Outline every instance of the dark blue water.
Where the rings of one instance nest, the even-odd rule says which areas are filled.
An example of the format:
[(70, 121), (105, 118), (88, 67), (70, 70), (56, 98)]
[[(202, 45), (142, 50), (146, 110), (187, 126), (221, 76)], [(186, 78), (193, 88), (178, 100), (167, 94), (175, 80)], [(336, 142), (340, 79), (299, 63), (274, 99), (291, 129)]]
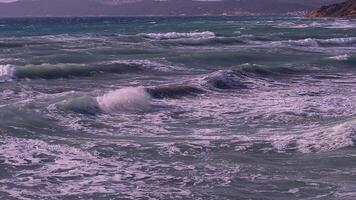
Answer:
[(282, 17), (175, 17), (167, 18), (137, 18), (0, 19), (0, 199), (149, 199), (220, 200), (251, 199), (255, 200), (314, 199), (350, 200), (356, 198), (355, 128), (356, 124), (356, 21), (344, 19), (313, 19)]

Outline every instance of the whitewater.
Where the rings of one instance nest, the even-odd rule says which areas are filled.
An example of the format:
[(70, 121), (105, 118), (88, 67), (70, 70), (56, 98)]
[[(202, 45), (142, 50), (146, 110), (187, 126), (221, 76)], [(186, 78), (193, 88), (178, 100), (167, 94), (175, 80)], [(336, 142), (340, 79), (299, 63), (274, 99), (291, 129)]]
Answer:
[(0, 199), (93, 199), (236, 200), (316, 199), (347, 200), (356, 199), (356, 169), (355, 165), (356, 143), (356, 21), (349, 19), (310, 19), (299, 17), (181, 17), (69, 18), (0, 19)]

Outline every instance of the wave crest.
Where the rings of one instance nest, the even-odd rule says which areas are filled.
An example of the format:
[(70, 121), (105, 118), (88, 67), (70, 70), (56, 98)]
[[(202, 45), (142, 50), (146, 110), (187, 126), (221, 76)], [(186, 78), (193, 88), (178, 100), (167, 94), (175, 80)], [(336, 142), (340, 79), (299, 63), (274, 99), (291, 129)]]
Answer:
[(88, 66), (81, 64), (42, 64), (40, 65), (28, 65), (21, 67), (14, 67), (14, 76), (17, 78), (31, 78), (29, 79), (36, 78), (50, 79), (61, 78), (66, 78), (72, 76), (86, 76), (90, 75), (90, 70), (88, 70)]
[(215, 33), (208, 31), (204, 31), (206, 32), (190, 32), (184, 33), (176, 32), (158, 33), (153, 33), (141, 34), (141, 36), (142, 36), (149, 39), (161, 40), (180, 39), (188, 38), (197, 39), (204, 39), (213, 38), (216, 36)]
[(341, 61), (345, 61), (349, 59), (350, 57), (350, 55), (346, 54), (342, 54), (344, 55), (340, 55), (329, 57), (329, 59)]
[(88, 96), (81, 96), (83, 97), (79, 97), (69, 100), (67, 100), (58, 104), (59, 107), (65, 110), (69, 110), (77, 113), (86, 114), (93, 114), (93, 115), (101, 111), (98, 103), (95, 98)]
[(15, 70), (14, 66), (12, 66), (8, 64), (6, 65), (0, 65), (0, 78), (3, 80), (5, 80), (13, 77), (14, 76), (14, 72)]
[(151, 97), (143, 87), (127, 87), (129, 88), (125, 88), (117, 90), (111, 91), (103, 95), (96, 98), (96, 100), (100, 109), (105, 112), (128, 111), (132, 111), (134, 112), (139, 111), (143, 111), (147, 110), (151, 108)]
[(354, 145), (355, 129), (354, 130), (356, 123), (355, 119), (350, 121), (346, 122), (332, 126), (327, 127), (323, 130), (315, 130), (309, 131), (305, 133), (296, 135), (276, 136), (272, 139), (272, 143), (275, 148), (281, 151), (295, 148), (298, 151), (303, 153), (318, 152), (324, 152), (331, 151), (343, 148), (352, 146)]
[(219, 71), (212, 73), (202, 79), (206, 82), (203, 84), (210, 88), (212, 87), (218, 89), (245, 89), (247, 88), (245, 84), (241, 81), (241, 78), (236, 71), (230, 70), (219, 70)]
[(152, 88), (147, 88), (146, 91), (154, 98), (162, 99), (165, 98), (180, 98), (186, 96), (194, 96), (205, 92), (201, 89), (193, 86), (185, 85), (163, 85), (165, 86), (160, 86)]
[(11, 65), (0, 65), (0, 77), (4, 79), (5, 78), (16, 78), (23, 79), (21, 78), (38, 79), (51, 79), (64, 78), (84, 76), (90, 76), (95, 74), (104, 73), (125, 73), (145, 71), (157, 71), (166, 72), (178, 69), (178, 67), (176, 67), (148, 60), (116, 60), (108, 62), (89, 65), (81, 64), (62, 63), (60, 64), (50, 64), (46, 63), (38, 65), (13, 66)]

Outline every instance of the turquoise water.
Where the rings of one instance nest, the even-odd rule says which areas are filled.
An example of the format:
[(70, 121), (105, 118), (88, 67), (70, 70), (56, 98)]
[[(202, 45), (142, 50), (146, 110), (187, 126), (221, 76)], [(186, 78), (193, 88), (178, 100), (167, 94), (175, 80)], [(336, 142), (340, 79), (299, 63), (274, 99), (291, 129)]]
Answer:
[(254, 200), (301, 199), (327, 199), (348, 200), (356, 198), (356, 162), (355, 158), (356, 96), (356, 21), (343, 19), (312, 19), (285, 17), (149, 17), (139, 18), (0, 19), (0, 199), (185, 199), (220, 200), (250, 199)]

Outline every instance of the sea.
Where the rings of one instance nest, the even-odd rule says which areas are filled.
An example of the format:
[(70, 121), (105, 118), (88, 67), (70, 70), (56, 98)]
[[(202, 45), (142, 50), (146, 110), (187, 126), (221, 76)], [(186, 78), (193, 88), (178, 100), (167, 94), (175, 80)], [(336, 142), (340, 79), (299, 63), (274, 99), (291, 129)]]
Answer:
[(165, 17), (35, 18), (0, 19), (0, 199), (9, 200), (173, 200), (354, 200), (356, 196), (356, 19), (314, 19), (284, 16), (261, 16), (227, 17)]

